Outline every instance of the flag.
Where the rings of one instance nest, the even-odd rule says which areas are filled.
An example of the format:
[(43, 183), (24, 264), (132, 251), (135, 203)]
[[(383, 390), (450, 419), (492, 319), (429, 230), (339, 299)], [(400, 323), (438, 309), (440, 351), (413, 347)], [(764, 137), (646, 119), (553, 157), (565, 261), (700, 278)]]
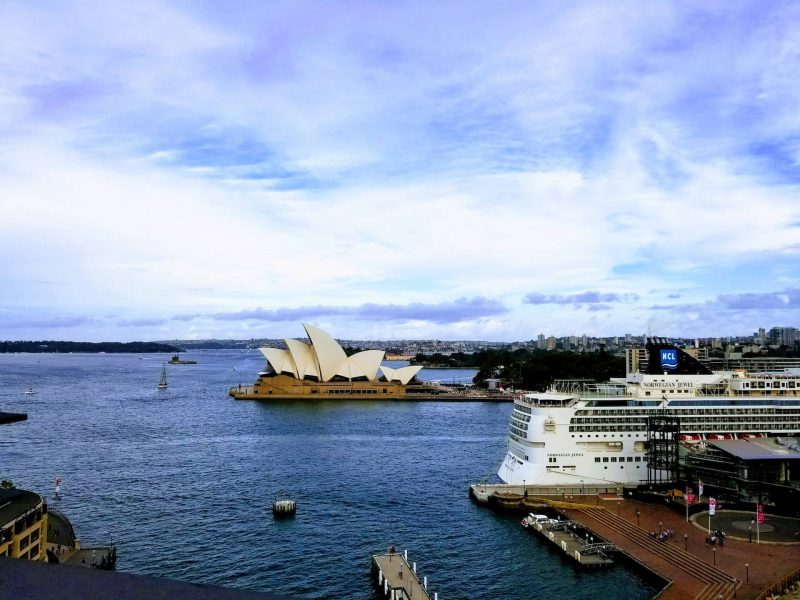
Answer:
[(703, 485), (704, 485), (702, 481), (698, 481), (698, 496), (702, 496), (703, 494)]
[(713, 498), (709, 498), (709, 514), (710, 516), (714, 516), (716, 512), (716, 500)]

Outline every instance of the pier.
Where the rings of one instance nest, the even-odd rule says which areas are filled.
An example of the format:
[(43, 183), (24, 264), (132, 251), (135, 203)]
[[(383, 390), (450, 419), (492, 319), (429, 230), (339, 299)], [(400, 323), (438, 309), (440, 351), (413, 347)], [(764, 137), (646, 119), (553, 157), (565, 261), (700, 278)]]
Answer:
[[(763, 532), (759, 542), (748, 534), (749, 516), (735, 511), (719, 511), (715, 517), (717, 525), (723, 527), (728, 535), (723, 546), (707, 544), (707, 513), (687, 521), (683, 504), (667, 497), (627, 490), (614, 493), (614, 485), (582, 485), (565, 488), (500, 484), (475, 484), (470, 487), (470, 497), (477, 503), (496, 510), (524, 515), (530, 512), (545, 512), (545, 508), (556, 509), (568, 520), (578, 523), (587, 531), (611, 543), (620, 551), (613, 558), (650, 574), (662, 589), (657, 594), (658, 600), (755, 600), (763, 600), (791, 588), (800, 577), (800, 520), (768, 516), (775, 530), (765, 539)], [(785, 541), (788, 536), (795, 539), (794, 543)]]
[(583, 567), (602, 567), (614, 565), (614, 561), (608, 555), (617, 550), (615, 546), (602, 540), (595, 542), (595, 538), (579, 524), (570, 520), (560, 520), (554, 523), (532, 523), (527, 525), (527, 529), (537, 532), (545, 539), (553, 544)]
[[(403, 554), (395, 552), (393, 546), (388, 553), (373, 555), (372, 560), (372, 572), (378, 587), (384, 598), (391, 600), (430, 600), (431, 596), (428, 591), (427, 576), (421, 580), (417, 574), (416, 562), (409, 564), (407, 549)], [(438, 600), (438, 593), (433, 593), (433, 600)]]

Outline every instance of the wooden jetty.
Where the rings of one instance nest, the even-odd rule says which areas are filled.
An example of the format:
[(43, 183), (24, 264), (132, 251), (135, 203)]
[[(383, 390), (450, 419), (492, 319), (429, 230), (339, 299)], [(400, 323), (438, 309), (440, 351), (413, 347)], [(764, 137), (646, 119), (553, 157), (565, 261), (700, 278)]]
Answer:
[(568, 556), (584, 567), (604, 567), (613, 565), (615, 561), (608, 555), (618, 550), (614, 545), (599, 539), (595, 541), (594, 535), (590, 534), (584, 527), (571, 520), (560, 520), (548, 523), (536, 522), (525, 525), (528, 529), (538, 533), (561, 550)]
[[(407, 549), (403, 554), (395, 552), (392, 546), (388, 553), (373, 555), (372, 560), (372, 572), (378, 587), (381, 591), (384, 598), (391, 600), (430, 600), (431, 596), (428, 591), (427, 576), (420, 580), (417, 574), (416, 561), (409, 565)], [(438, 593), (433, 593), (433, 599), (438, 600)]]

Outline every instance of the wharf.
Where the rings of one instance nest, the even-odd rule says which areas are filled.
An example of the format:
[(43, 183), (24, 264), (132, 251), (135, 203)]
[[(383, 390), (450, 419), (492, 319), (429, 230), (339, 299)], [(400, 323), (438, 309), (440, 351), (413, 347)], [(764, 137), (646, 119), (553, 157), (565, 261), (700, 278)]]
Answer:
[(72, 547), (63, 546), (58, 544), (48, 543), (48, 553), (52, 561), (71, 566), (88, 567), (104, 570), (113, 570), (116, 564), (117, 554), (115, 545), (88, 547), (83, 547), (78, 544)]
[(588, 532), (581, 536), (584, 528), (574, 521), (559, 521), (555, 523), (533, 523), (527, 526), (527, 529), (537, 532), (545, 539), (549, 541), (584, 567), (602, 567), (614, 565), (614, 561), (609, 557), (609, 553), (614, 552), (616, 547), (603, 541), (594, 542), (593, 538)]
[[(384, 597), (390, 600), (430, 600), (430, 595), (427, 588), (427, 576), (421, 582), (416, 572), (416, 563), (409, 565), (407, 558), (407, 551), (398, 554), (392, 550), (384, 554), (372, 555), (372, 571), (377, 585)], [(438, 593), (434, 593), (434, 599), (438, 600)]]
[[(772, 543), (762, 532), (760, 544), (741, 533), (737, 536), (734, 527), (724, 524), (726, 510), (717, 511), (717, 521), (729, 534), (723, 546), (706, 544), (707, 530), (704, 514), (697, 518), (697, 523), (687, 522), (683, 505), (664, 497), (655, 497), (649, 502), (635, 500), (629, 491), (614, 493), (614, 485), (604, 486), (577, 486), (570, 488), (550, 488), (534, 486), (476, 484), (470, 487), (470, 495), (475, 502), (497, 509), (524, 514), (545, 507), (558, 508), (566, 517), (613, 544), (620, 550), (618, 557), (659, 578), (666, 586), (658, 594), (658, 600), (674, 600), (691, 598), (698, 600), (763, 599), (790, 586), (793, 580), (800, 577), (800, 544)], [(658, 539), (658, 533), (672, 531), (663, 541)], [(742, 520), (742, 516), (733, 514), (730, 523)], [(798, 538), (800, 542), (800, 521), (796, 521)]]

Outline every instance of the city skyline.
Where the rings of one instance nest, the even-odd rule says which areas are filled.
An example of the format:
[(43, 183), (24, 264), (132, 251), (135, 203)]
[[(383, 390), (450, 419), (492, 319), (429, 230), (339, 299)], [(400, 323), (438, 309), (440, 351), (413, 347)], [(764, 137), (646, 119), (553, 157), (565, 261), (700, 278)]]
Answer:
[(800, 7), (779, 3), (766, 5), (519, 2), (485, 3), (250, 3), (88, 2), (41, 5), (12, 1), (1, 5), (0, 182), (0, 339), (119, 340), (294, 338), (299, 321), (313, 323), (338, 338), (519, 341), (547, 332), (609, 338), (626, 330), (667, 337), (747, 336), (760, 328), (800, 326), (800, 122), (797, 112), (800, 47), (796, 42)]

